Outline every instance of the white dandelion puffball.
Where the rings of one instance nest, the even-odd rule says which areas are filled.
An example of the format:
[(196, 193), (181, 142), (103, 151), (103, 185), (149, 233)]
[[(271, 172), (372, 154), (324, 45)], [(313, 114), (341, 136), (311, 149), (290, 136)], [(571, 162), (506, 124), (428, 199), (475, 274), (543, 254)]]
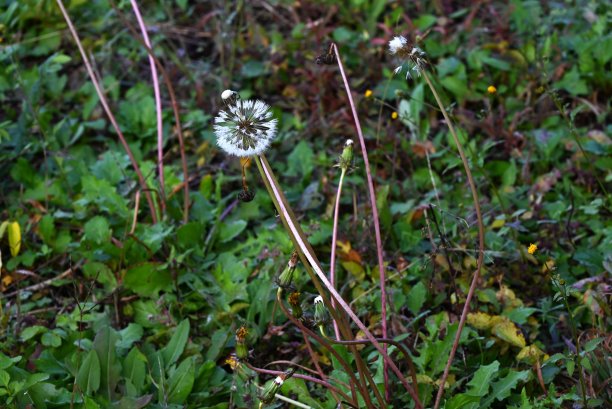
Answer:
[(314, 299), (314, 303), (315, 305), (321, 303), (322, 305), (323, 301), (323, 300), (321, 296), (320, 295), (318, 296)]
[[(265, 152), (276, 135), (278, 119), (273, 119), (270, 106), (259, 100), (236, 100), (227, 105), (226, 109), (221, 111), (215, 119), (214, 130), (217, 137), (217, 145), (230, 155), (245, 157), (261, 154)], [(230, 97), (234, 95), (233, 91), (227, 90), (222, 93), (222, 98), (227, 102)]]
[(408, 42), (406, 38), (402, 36), (395, 36), (389, 43), (389, 50), (391, 54), (395, 54), (406, 46)]

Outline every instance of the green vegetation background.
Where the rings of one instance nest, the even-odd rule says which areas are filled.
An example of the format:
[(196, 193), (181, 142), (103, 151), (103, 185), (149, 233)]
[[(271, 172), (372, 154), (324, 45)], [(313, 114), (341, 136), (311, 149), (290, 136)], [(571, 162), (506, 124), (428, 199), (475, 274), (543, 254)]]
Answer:
[[(333, 40), (339, 46), (358, 105), (375, 178), (391, 297), (391, 330), (409, 345), (419, 374), (421, 395), (429, 406), (446, 359), (475, 262), (476, 221), (461, 164), (423, 80), (391, 75), (396, 65), (385, 46), (394, 35), (420, 36), (438, 87), (462, 134), (480, 193), (486, 227), (486, 264), (473, 307), (486, 320), (503, 318), (515, 335), (508, 337), (471, 317), (449, 378), (445, 407), (560, 407), (582, 402), (575, 362), (579, 360), (588, 381), (589, 406), (610, 406), (610, 273), (612, 264), (610, 103), (612, 44), (610, 7), (599, 1), (403, 2), (374, 0), (326, 1), (144, 1), (140, 4), (156, 55), (163, 64), (177, 96), (185, 139), (190, 205), (188, 222), (183, 222), (181, 155), (168, 92), (162, 81), (166, 209), (155, 224), (127, 156), (102, 109), (77, 49), (55, 0), (0, 1), (0, 211), (1, 234), (0, 407), (39, 408), (99, 407), (204, 408), (250, 407), (257, 400), (253, 382), (236, 377), (225, 361), (235, 347), (234, 333), (241, 324), (249, 329), (250, 360), (258, 367), (282, 358), (312, 365), (300, 335), (274, 307), (275, 278), (293, 250), (254, 166), (247, 166), (247, 180), (256, 197), (250, 204), (236, 201), (241, 184), (241, 163), (217, 149), (211, 123), (221, 107), (220, 91), (229, 88), (270, 103), (279, 122), (279, 134), (267, 155), (321, 260), (329, 265), (332, 206), (340, 171), (333, 166), (346, 138), (357, 138), (337, 66), (314, 63)], [(65, 2), (121, 127), (152, 191), (158, 192), (155, 103), (146, 50), (133, 36), (139, 32), (129, 1), (74, 1)], [(376, 331), (380, 324), (376, 251), (361, 160), (347, 178), (341, 205), (339, 260), (340, 289), (364, 322)], [(334, 408), (330, 395), (320, 387), (292, 379), (282, 393), (314, 408)], [(346, 378), (317, 347), (323, 367), (337, 379)], [(314, 292), (303, 273), (295, 282), (309, 302)], [(411, 407), (407, 396), (394, 396), (393, 407)], [(577, 352), (569, 321), (575, 323), (582, 347)], [(525, 346), (535, 346), (537, 361), (521, 355)], [(365, 350), (375, 373), (378, 362), (373, 351)], [(530, 242), (539, 246), (535, 254), (526, 253)]]

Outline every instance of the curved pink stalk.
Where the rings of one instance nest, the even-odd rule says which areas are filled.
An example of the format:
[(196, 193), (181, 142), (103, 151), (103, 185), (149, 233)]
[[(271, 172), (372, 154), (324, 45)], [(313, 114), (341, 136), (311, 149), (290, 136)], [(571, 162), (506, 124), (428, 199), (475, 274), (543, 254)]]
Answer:
[[(339, 51), (335, 43), (332, 43), (342, 78), (344, 83), (355, 124), (360, 143), (366, 174), (375, 233), (379, 272), (379, 280), (381, 292), (381, 306), (382, 338), (388, 338), (387, 330), (386, 279), (384, 266), (383, 251), (378, 212), (376, 202), (376, 194), (374, 186), (365, 142), (357, 112), (352, 96), (350, 86), (344, 70)], [(384, 369), (385, 391), (389, 392), (388, 366), (386, 361), (384, 361)], [(386, 354), (387, 346), (383, 344), (383, 348)]]
[(332, 296), (332, 297), (363, 333), (381, 355), (384, 361), (388, 366), (398, 377), (404, 387), (415, 401), (417, 409), (423, 407), (417, 395), (404, 376), (383, 347), (353, 311), (348, 304), (331, 284), (329, 280), (323, 271), (309, 245), (304, 238), (304, 234), (300, 226), (295, 222), (290, 210), (286, 204), (286, 198), (277, 183), (268, 162), (262, 154), (260, 157), (256, 157), (263, 174), (269, 185), (273, 196), (277, 199), (279, 212), (285, 221), (290, 234), (310, 265), (312, 269)]
[[(154, 91), (157, 121), (157, 139), (158, 161), (158, 168), (161, 202), (162, 208), (165, 208), (165, 185), (164, 176), (163, 153), (163, 127), (162, 108), (160, 90), (157, 69), (153, 56), (149, 54), (149, 60)], [(143, 20), (136, 0), (131, 0), (132, 7), (137, 20), (145, 43), (148, 48), (152, 50), (152, 47), (148, 35), (146, 26)]]
[[(334, 208), (332, 239), (331, 249), (330, 264), (330, 279), (331, 285), (335, 287), (335, 260), (336, 256), (337, 236), (338, 229), (339, 211), (339, 205), (342, 189), (343, 180), (346, 172), (343, 168), (341, 175), (337, 191), (336, 200)], [(341, 336), (337, 322), (334, 319), (333, 324), (335, 335), (337, 340), (341, 340)], [(332, 298), (332, 305), (335, 309), (335, 303)]]
[(146, 184), (145, 179), (131, 150), (109, 106), (103, 91), (84, 50), (77, 32), (61, 0), (56, 0), (59, 7), (68, 25), (70, 31), (76, 43), (84, 62), (85, 66), (105, 112), (116, 132), (120, 141), (130, 160), (139, 180), (141, 188), (144, 192), (151, 211), (151, 215), (153, 223), (157, 223), (157, 212), (150, 192)]

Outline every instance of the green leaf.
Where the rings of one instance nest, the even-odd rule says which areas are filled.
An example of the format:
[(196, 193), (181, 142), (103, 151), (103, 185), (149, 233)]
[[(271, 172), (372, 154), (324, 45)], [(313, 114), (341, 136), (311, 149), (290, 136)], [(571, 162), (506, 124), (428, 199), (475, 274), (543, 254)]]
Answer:
[(411, 288), (408, 294), (407, 299), (407, 305), (409, 310), (415, 315), (416, 315), (420, 312), (421, 308), (425, 301), (427, 294), (427, 288), (422, 282), (418, 282), (416, 285)]
[(174, 330), (174, 333), (168, 345), (161, 350), (162, 355), (165, 363), (165, 368), (167, 369), (176, 362), (183, 352), (188, 339), (190, 328), (190, 324), (188, 319), (184, 319)]
[(525, 382), (529, 376), (529, 371), (516, 371), (510, 370), (507, 376), (492, 384), (492, 391), (486, 399), (481, 405), (482, 408), (488, 407), (495, 400), (501, 401), (510, 396), (511, 390), (515, 388), (519, 381)]
[(181, 363), (168, 379), (168, 402), (182, 404), (187, 398), (193, 387), (195, 379), (195, 366), (193, 357), (189, 357), (182, 361)]
[(444, 406), (444, 409), (465, 409), (473, 406), (473, 404), (477, 404), (480, 400), (480, 397), (476, 396), (473, 396), (465, 394), (458, 394), (449, 399)]
[(85, 238), (90, 241), (94, 243), (99, 245), (110, 241), (111, 233), (109, 224), (106, 218), (99, 216), (95, 216), (86, 223), (84, 227)]
[(168, 270), (162, 269), (158, 269), (156, 264), (147, 262), (131, 268), (126, 271), (123, 283), (126, 288), (131, 290), (140, 295), (147, 297), (156, 297), (161, 290), (166, 290), (172, 285), (172, 279)]
[(491, 381), (496, 376), (500, 365), (498, 361), (494, 361), (494, 362), (490, 364), (485, 366), (481, 366), (475, 373), (473, 378), (467, 385), (471, 387), (467, 392), (467, 394), (473, 396), (482, 397), (486, 395), (489, 389)]
[(133, 347), (124, 360), (123, 369), (123, 375), (126, 381), (126, 391), (128, 396), (134, 397), (139, 396), (143, 389), (146, 376), (146, 366), (147, 360), (143, 353), (136, 347)]
[(240, 234), (247, 226), (247, 222), (243, 220), (236, 220), (228, 222), (223, 222), (220, 227), (219, 232), (219, 239), (221, 243), (226, 243), (230, 241)]
[(100, 387), (101, 385), (101, 392), (107, 400), (112, 401), (115, 395), (115, 388), (118, 382), (120, 375), (121, 367), (116, 358), (115, 346), (118, 336), (112, 328), (105, 326), (97, 334), (94, 340), (94, 348), (97, 353), (100, 360), (101, 378)]
[(100, 385), (101, 370), (99, 357), (95, 350), (90, 350), (83, 361), (76, 376), (76, 381), (81, 391), (88, 395), (89, 395), (95, 392), (99, 389)]
[(314, 168), (314, 154), (312, 149), (308, 143), (302, 140), (295, 147), (287, 159), (288, 163), (288, 168), (285, 176), (309, 176)]
[(35, 326), (28, 327), (23, 330), (20, 337), (21, 341), (27, 341), (41, 333), (46, 332), (47, 328), (43, 326), (37, 325), (33, 325)]

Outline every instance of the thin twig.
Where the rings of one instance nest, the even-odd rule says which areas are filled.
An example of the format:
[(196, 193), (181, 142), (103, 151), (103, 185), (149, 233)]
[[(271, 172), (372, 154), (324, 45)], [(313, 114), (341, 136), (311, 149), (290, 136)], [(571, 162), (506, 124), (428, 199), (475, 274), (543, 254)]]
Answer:
[[(373, 182), (365, 141), (347, 77), (343, 66), (338, 48), (336, 44), (332, 43), (333, 48), (341, 75), (344, 83), (360, 143), (361, 149), (366, 175), (375, 234), (379, 272), (379, 279), (381, 294), (381, 310), (382, 332), (383, 339), (388, 337), (387, 324), (387, 308), (386, 301), (387, 301), (385, 272), (382, 243), (378, 212), (376, 202), (376, 194)], [(389, 390), (388, 368), (386, 359), (383, 364), (384, 368), (384, 375), (385, 391)], [(383, 350), (386, 355), (387, 346), (383, 344)]]
[(157, 212), (151, 195), (147, 188), (146, 182), (138, 164), (109, 106), (104, 92), (100, 84), (93, 71), (93, 69), (83, 47), (77, 32), (70, 17), (63, 4), (62, 0), (56, 0), (59, 7), (68, 25), (70, 31), (76, 43), (84, 62), (87, 71), (97, 93), (104, 110), (116, 132), (123, 147), (127, 154), (138, 177), (141, 188), (145, 191), (145, 195), (151, 211), (151, 217), (154, 224), (157, 224)]
[(7, 298), (12, 297), (20, 293), (25, 291), (32, 292), (38, 291), (49, 286), (54, 282), (62, 279), (67, 277), (80, 267), (83, 261), (81, 261), (75, 265), (71, 267), (57, 276), (51, 278), (39, 283), (5, 294), (0, 297)]
[[(162, 108), (160, 90), (157, 70), (153, 56), (149, 54), (149, 59), (156, 106), (157, 126), (157, 138), (158, 160), (158, 170), (161, 199), (160, 201), (162, 209), (162, 213), (165, 213), (165, 184), (163, 158), (163, 125)], [(148, 35), (146, 26), (143, 20), (136, 0), (131, 0), (132, 7), (140, 28), (144, 42), (149, 48), (152, 48)]]

